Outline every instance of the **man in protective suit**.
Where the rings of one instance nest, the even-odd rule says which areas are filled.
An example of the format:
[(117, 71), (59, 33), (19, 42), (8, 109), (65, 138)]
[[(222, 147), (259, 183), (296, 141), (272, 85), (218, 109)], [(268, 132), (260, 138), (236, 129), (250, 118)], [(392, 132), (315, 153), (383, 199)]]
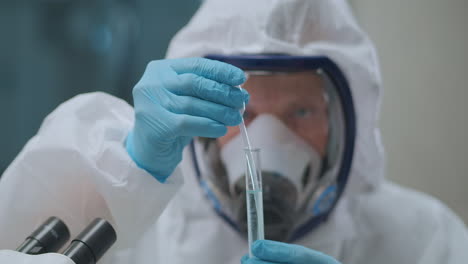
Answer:
[[(31, 230), (49, 216), (58, 216), (67, 223), (73, 236), (95, 217), (106, 218), (116, 229), (119, 239), (100, 263), (249, 263), (381, 263), (465, 263), (468, 259), (468, 234), (462, 221), (442, 203), (426, 195), (392, 184), (383, 178), (384, 168), (383, 151), (377, 126), (381, 88), (379, 68), (373, 45), (356, 23), (345, 0), (281, 0), (231, 1), (209, 0), (204, 2), (189, 24), (174, 37), (165, 60), (151, 62), (133, 91), (135, 108), (112, 96), (100, 93), (84, 94), (65, 102), (46, 118), (36, 136), (32, 138), (3, 175), (0, 186), (0, 248), (15, 248)], [(258, 241), (251, 247), (255, 258), (247, 258), (244, 156), (241, 137), (237, 126), (243, 115), (252, 144), (260, 149), (266, 238), (277, 241)]]

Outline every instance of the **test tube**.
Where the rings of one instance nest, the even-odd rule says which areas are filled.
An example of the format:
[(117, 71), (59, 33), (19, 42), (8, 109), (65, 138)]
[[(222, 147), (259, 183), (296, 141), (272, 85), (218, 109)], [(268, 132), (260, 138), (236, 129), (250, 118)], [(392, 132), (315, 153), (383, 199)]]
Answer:
[(246, 148), (245, 150), (246, 166), (246, 187), (247, 213), (248, 235), (249, 256), (253, 257), (251, 250), (252, 245), (255, 241), (264, 239), (264, 230), (263, 207), (262, 184), (260, 161), (260, 149), (256, 148), (254, 149)]

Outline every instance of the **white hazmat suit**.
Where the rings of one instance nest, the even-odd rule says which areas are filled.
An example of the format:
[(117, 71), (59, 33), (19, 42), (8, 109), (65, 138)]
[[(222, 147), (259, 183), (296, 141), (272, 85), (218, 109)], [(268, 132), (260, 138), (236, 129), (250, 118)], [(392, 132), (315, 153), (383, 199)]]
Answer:
[[(31, 139), (4, 174), (0, 182), (0, 249), (14, 249), (38, 225), (49, 216), (58, 216), (67, 223), (73, 237), (95, 217), (107, 218), (116, 229), (118, 236), (116, 243), (99, 263), (103, 264), (144, 263), (172, 263), (235, 264), (248, 252), (246, 240), (218, 217), (207, 201), (195, 178), (189, 151), (185, 151), (183, 161), (166, 183), (162, 184), (145, 171), (138, 168), (127, 154), (123, 143), (133, 123), (133, 109), (123, 101), (101, 92), (78, 96), (64, 103), (46, 118), (36, 136)], [(345, 0), (246, 0), (226, 1), (205, 1), (188, 25), (175, 36), (168, 50), (168, 58), (203, 56), (207, 54), (239, 54), (284, 53), (294, 55), (324, 55), (332, 59), (341, 67), (349, 81), (355, 102), (357, 118), (357, 138), (350, 178), (344, 194), (328, 221), (295, 243), (326, 253), (346, 264), (385, 264), (404, 263), (413, 264), (468, 263), (468, 235), (465, 225), (450, 209), (431, 197), (390, 183), (383, 178), (384, 159), (377, 122), (380, 101), (381, 85), (378, 62), (373, 45), (356, 23)]]

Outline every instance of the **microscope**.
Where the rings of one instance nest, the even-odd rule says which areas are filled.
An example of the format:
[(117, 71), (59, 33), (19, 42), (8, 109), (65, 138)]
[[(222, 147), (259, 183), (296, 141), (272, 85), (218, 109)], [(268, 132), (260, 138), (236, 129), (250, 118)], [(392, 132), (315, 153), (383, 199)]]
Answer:
[(70, 233), (67, 227), (63, 221), (56, 217), (50, 217), (27, 237), (21, 245), (15, 251), (9, 250), (0, 250), (0, 263), (20, 264), (96, 264), (107, 251), (115, 242), (117, 238), (116, 232), (109, 222), (100, 218), (95, 219), (73, 239), (65, 250), (60, 254), (56, 252), (63, 247), (70, 237)]

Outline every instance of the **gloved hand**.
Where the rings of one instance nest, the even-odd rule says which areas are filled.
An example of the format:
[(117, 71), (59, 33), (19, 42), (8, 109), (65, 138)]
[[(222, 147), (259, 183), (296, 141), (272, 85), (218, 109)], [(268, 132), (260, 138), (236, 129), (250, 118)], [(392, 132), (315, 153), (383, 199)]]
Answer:
[(269, 264), (273, 263), (292, 264), (339, 264), (339, 262), (333, 258), (320, 252), (312, 250), (302, 246), (267, 240), (257, 240), (252, 246), (252, 254), (257, 258), (249, 258), (246, 254), (241, 260), (241, 264)]
[(133, 90), (135, 117), (134, 127), (129, 133), (126, 140), (126, 147), (127, 151), (137, 165), (150, 173), (161, 182), (165, 181), (181, 160), (183, 148), (196, 136), (214, 138), (222, 136), (227, 132), (226, 126), (237, 126), (241, 121), (239, 110), (248, 99), (248, 93), (234, 86), (242, 84), (245, 80), (245, 76), (242, 70), (225, 63), (201, 58), (187, 58), (185, 59), (177, 59), (153, 61), (149, 63), (141, 79), (136, 85)]

